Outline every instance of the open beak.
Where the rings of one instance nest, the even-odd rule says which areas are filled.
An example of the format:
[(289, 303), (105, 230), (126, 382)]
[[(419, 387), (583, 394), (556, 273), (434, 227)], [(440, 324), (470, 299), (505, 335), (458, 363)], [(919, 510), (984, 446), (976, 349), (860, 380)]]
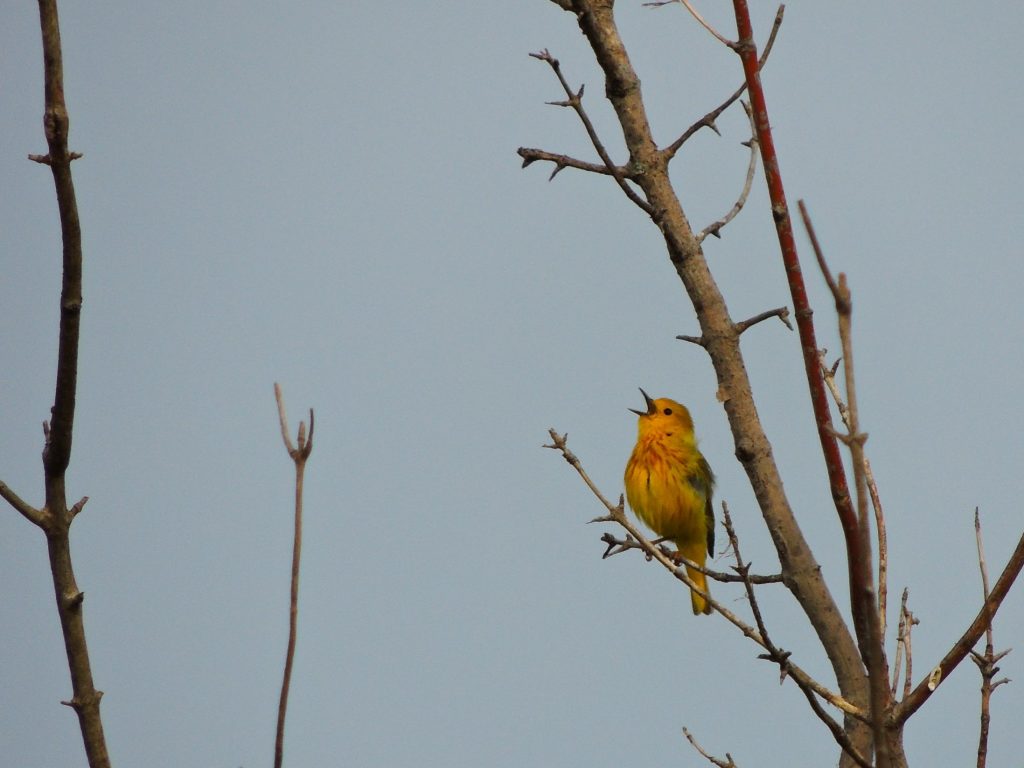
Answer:
[(655, 412), (655, 403), (641, 387), (640, 391), (644, 398), (647, 406), (647, 411), (641, 411), (634, 409), (627, 409), (639, 416), (649, 415)]

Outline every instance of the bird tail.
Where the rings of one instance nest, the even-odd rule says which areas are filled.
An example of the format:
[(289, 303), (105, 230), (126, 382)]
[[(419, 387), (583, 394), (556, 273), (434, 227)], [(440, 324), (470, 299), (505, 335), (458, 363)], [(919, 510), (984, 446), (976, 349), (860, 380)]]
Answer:
[[(711, 607), (707, 600), (696, 592), (691, 589), (691, 598), (693, 613), (696, 615), (711, 613)], [(705, 594), (709, 594), (707, 582), (705, 574), (693, 568), (687, 566), (687, 573), (690, 578)]]

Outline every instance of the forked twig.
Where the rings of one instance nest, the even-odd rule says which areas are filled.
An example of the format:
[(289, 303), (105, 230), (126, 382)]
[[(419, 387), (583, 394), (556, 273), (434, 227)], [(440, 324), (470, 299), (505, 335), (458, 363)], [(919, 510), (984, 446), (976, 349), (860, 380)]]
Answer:
[[(887, 536), (884, 512), (870, 462), (865, 454), (863, 460), (863, 468), (868, 491), (874, 513), (876, 537), (878, 548), (877, 610), (880, 626), (880, 635), (884, 638), (887, 626)], [(826, 362), (827, 349), (819, 352), (819, 360), (823, 377), (843, 422), (849, 432), (850, 428), (849, 410), (843, 399), (835, 378), (841, 358), (831, 367)]]
[(291, 442), (281, 387), (276, 382), (274, 388), (282, 437), (287, 451), (296, 466), (294, 529), (289, 618), (289, 634), (285, 665), (279, 703), (275, 745), (275, 768), (281, 768), (283, 763), (284, 729), (297, 635), (297, 613), (302, 533), (303, 483), (305, 464), (312, 450), (315, 423), (313, 409), (309, 410), (309, 430), (307, 435), (305, 422), (300, 422), (297, 433), (297, 446)]
[(711, 763), (719, 768), (738, 768), (730, 753), (726, 752), (726, 759), (723, 760), (712, 755), (703, 749), (686, 727), (682, 727), (682, 732), (693, 748), (702, 756)]
[[(653, 208), (636, 193), (626, 182), (627, 174), (612, 161), (582, 103), (584, 86), (573, 92), (561, 70), (559, 61), (546, 50), (536, 53), (531, 53), (530, 56), (546, 63), (552, 68), (566, 95), (566, 100), (548, 103), (552, 105), (572, 108), (581, 120), (593, 146), (602, 160), (607, 171), (614, 179), (627, 198), (649, 215), (653, 215)], [(520, 148), (519, 155), (524, 158), (524, 167), (537, 159), (551, 159), (550, 157), (544, 158), (531, 154), (524, 148)], [(569, 165), (582, 169), (585, 165), (582, 161), (564, 162), (569, 159), (563, 157), (562, 167)], [(556, 160), (556, 168), (550, 179), (561, 169)]]
[(902, 697), (904, 698), (910, 693), (912, 682), (912, 628), (920, 622), (907, 607), (909, 590), (904, 588), (902, 595), (894, 664), (892, 673), (891, 692), (892, 697), (896, 698), (899, 682), (901, 661), (905, 656), (906, 669), (903, 679), (903, 686)]
[[(971, 656), (978, 668), (982, 678), (980, 710), (980, 729), (977, 756), (977, 768), (986, 768), (990, 721), (990, 701), (992, 693), (1001, 685), (1010, 682), (1009, 678), (993, 679), (999, 670), (997, 663), (1009, 653), (1011, 649), (996, 653), (994, 649), (993, 631), (991, 621), (985, 631), (986, 641), (984, 654), (979, 654), (971, 650)], [(979, 511), (976, 506), (974, 518), (974, 523), (979, 566), (981, 575), (983, 598), (987, 600), (989, 593), (989, 580), (982, 538)]]

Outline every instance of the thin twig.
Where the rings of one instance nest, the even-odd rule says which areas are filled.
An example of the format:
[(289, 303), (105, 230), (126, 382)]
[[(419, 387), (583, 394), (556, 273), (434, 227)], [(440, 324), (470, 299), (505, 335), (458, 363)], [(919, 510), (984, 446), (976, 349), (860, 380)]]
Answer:
[[(877, 588), (878, 598), (877, 610), (880, 626), (880, 635), (884, 638), (887, 628), (887, 533), (884, 512), (869, 459), (864, 454), (863, 467), (869, 495), (874, 513), (876, 537), (878, 548), (878, 579)], [(849, 410), (841, 395), (835, 377), (841, 358), (832, 366), (828, 366), (826, 360), (827, 350), (822, 349), (819, 355), (819, 360), (823, 377), (836, 405), (842, 420), (849, 431), (850, 427)], [(820, 247), (815, 247), (816, 255)], [(824, 268), (827, 272), (827, 263)]]
[(537, 53), (530, 53), (531, 57), (548, 63), (556, 75), (567, 97), (565, 101), (548, 102), (555, 106), (569, 107), (574, 110), (580, 119), (596, 151), (601, 158), (609, 172), (625, 195), (635, 204), (649, 215), (653, 215), (653, 208), (636, 193), (626, 182), (626, 177), (611, 159), (582, 104), (584, 86), (580, 86), (579, 90), (574, 92), (561, 71), (559, 61), (555, 58), (546, 49)]
[(901, 662), (905, 656), (906, 670), (903, 679), (903, 688), (902, 697), (906, 697), (910, 692), (912, 681), (912, 627), (920, 622), (907, 607), (909, 588), (904, 588), (901, 600), (900, 613), (896, 643), (895, 659), (892, 672), (891, 691), (891, 696), (895, 699), (899, 685)]
[(615, 166), (614, 171), (609, 169), (606, 165), (584, 161), (565, 155), (553, 153), (544, 150), (533, 148), (520, 147), (516, 153), (523, 158), (522, 169), (537, 161), (549, 161), (555, 166), (549, 177), (549, 181), (553, 180), (555, 176), (567, 167), (594, 173), (613, 176), (617, 173), (624, 178), (630, 178), (628, 169), (622, 166)]
[[(729, 573), (713, 570), (682, 557), (678, 552), (670, 552), (663, 547), (665, 554), (692, 568), (721, 583), (743, 583), (745, 578), (735, 573)], [(607, 532), (602, 535), (600, 540), (608, 546), (601, 559), (606, 559), (630, 550), (637, 550), (644, 551), (644, 547), (630, 536), (620, 539)], [(761, 574), (748, 574), (746, 578), (753, 584), (772, 584), (783, 583), (782, 573), (765, 575)], [(596, 521), (605, 521), (604, 517)]]
[(730, 210), (722, 217), (706, 227), (696, 235), (698, 241), (702, 242), (709, 234), (720, 238), (722, 228), (728, 224), (743, 208), (750, 193), (756, 169), (758, 156), (756, 130), (753, 124), (751, 111), (747, 102), (741, 102), (745, 112), (751, 122), (752, 137), (743, 144), (750, 149), (750, 158), (744, 184), (739, 197)]
[[(715, 122), (720, 115), (739, 98), (746, 90), (746, 81), (734, 91), (732, 95), (717, 107), (695, 122), (674, 141), (663, 150), (666, 160), (671, 160), (686, 141), (701, 129), (707, 127), (712, 129), (715, 133), (719, 133)], [(759, 71), (763, 68), (772, 50), (783, 19), (784, 11), (784, 6), (780, 5), (777, 11), (773, 25), (767, 41), (758, 63)]]
[(4, 483), (0, 481), (0, 497), (4, 498), (10, 505), (32, 523), (42, 528), (45, 527), (46, 521), (44, 512), (35, 508), (26, 502), (12, 489)]
[(759, 323), (772, 317), (776, 317), (791, 331), (795, 330), (789, 321), (789, 308), (784, 306), (763, 312), (748, 319), (737, 323), (734, 325), (737, 334), (741, 334), (751, 327)]
[(719, 768), (738, 768), (730, 753), (726, 752), (726, 759), (724, 760), (715, 757), (703, 749), (686, 727), (682, 727), (683, 734), (696, 751), (707, 760)]
[[(977, 768), (986, 768), (990, 722), (990, 701), (993, 691), (1002, 684), (1009, 682), (1008, 678), (992, 681), (999, 669), (996, 665), (1011, 649), (1008, 649), (997, 654), (994, 650), (993, 630), (991, 621), (985, 629), (986, 642), (984, 655), (971, 651), (972, 660), (976, 663), (982, 678), (980, 710), (980, 730), (977, 754)], [(975, 507), (974, 523), (979, 567), (981, 575), (983, 598), (987, 600), (989, 593), (989, 585), (987, 565), (983, 546), (979, 510)]]
[(295, 466), (295, 498), (294, 529), (289, 618), (289, 634), (285, 665), (279, 703), (275, 745), (275, 768), (282, 768), (283, 757), (285, 720), (297, 637), (297, 617), (302, 531), (303, 491), (304, 468), (312, 450), (315, 423), (313, 409), (309, 410), (309, 431), (307, 436), (305, 422), (300, 422), (297, 433), (297, 445), (292, 445), (281, 387), (276, 382), (274, 388), (282, 437), (287, 451)]
[(79, 589), (73, 568), (69, 537), (71, 522), (84, 506), (85, 498), (69, 508), (66, 493), (66, 472), (70, 463), (76, 400), (82, 293), (83, 254), (81, 229), (70, 162), (81, 155), (68, 151), (69, 119), (65, 100), (61, 40), (56, 0), (38, 0), (44, 67), (44, 130), (48, 148), (47, 155), (29, 157), (48, 166), (53, 177), (62, 235), (62, 285), (60, 295), (57, 369), (51, 420), (45, 423), (43, 457), (45, 500), (41, 509), (35, 509), (2, 483), (0, 493), (16, 510), (46, 533), (49, 561), (73, 691), (71, 699), (62, 703), (73, 708), (78, 718), (89, 768), (109, 768), (110, 763), (100, 712), (102, 693), (94, 685), (83, 617), (84, 593)]
[[(699, 23), (713, 36), (720, 42), (728, 47), (733, 48), (736, 44), (726, 38), (715, 30), (690, 3), (689, 0), (678, 0), (689, 12), (693, 17)], [(644, 5), (653, 6), (658, 6), (663, 4), (656, 2), (654, 3), (644, 3)]]

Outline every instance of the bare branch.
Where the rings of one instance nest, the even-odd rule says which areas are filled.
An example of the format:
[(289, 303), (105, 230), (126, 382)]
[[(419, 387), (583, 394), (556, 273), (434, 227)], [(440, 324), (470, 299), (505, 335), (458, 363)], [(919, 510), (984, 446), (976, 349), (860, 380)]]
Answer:
[[(523, 158), (522, 169), (537, 161), (545, 161), (552, 162), (555, 167), (548, 179), (551, 180), (565, 168), (573, 168), (593, 173), (614, 176), (614, 172), (605, 165), (583, 161), (569, 156), (549, 152), (540, 149), (520, 147), (516, 153)], [(624, 178), (631, 178), (628, 170), (622, 166), (615, 166), (615, 171)]]
[[(676, 0), (685, 7), (697, 22), (702, 26), (714, 37), (720, 42), (730, 48), (734, 48), (736, 44), (723, 36), (714, 29), (691, 4), (689, 0)], [(642, 5), (649, 7), (660, 7), (669, 4), (671, 0), (668, 2), (646, 2)]]
[[(762, 575), (758, 574), (747, 574), (746, 577), (732, 573), (713, 570), (682, 557), (678, 552), (669, 552), (664, 546), (662, 551), (669, 557), (679, 562), (705, 574), (710, 578), (721, 583), (742, 583), (747, 580), (754, 584), (772, 584), (783, 583), (783, 578), (781, 574)], [(643, 546), (630, 536), (620, 539), (607, 531), (601, 536), (600, 540), (609, 546), (601, 559), (606, 559), (630, 550), (637, 550), (644, 551)], [(596, 521), (607, 522), (605, 518), (600, 518)], [(657, 545), (656, 541), (651, 543)]]
[(69, 509), (69, 520), (73, 520), (82, 510), (89, 499), (88, 495), (83, 497)]
[(300, 421), (295, 446), (290, 438), (282, 390), (279, 384), (275, 383), (274, 389), (283, 441), (287, 451), (295, 466), (295, 497), (294, 530), (289, 611), (289, 634), (283, 678), (279, 701), (275, 748), (275, 768), (281, 768), (283, 763), (284, 729), (297, 636), (297, 615), (302, 533), (303, 487), (305, 464), (311, 453), (315, 423), (313, 409), (309, 411), (309, 431), (307, 436), (305, 423)]
[[(746, 91), (746, 82), (738, 87), (728, 99), (694, 123), (675, 140), (663, 150), (666, 159), (671, 160), (685, 142), (702, 128), (711, 128), (716, 134), (719, 133), (716, 124), (716, 119)], [(772, 29), (758, 63), (758, 71), (763, 68), (771, 52), (783, 19), (784, 6), (780, 5), (776, 14)]]
[(706, 347), (706, 340), (704, 336), (680, 335), (678, 335), (674, 338), (703, 347)]
[[(876, 534), (878, 547), (878, 599), (877, 610), (880, 626), (880, 634), (884, 639), (887, 623), (887, 534), (884, 513), (876, 483), (868, 457), (863, 455), (863, 468), (868, 491), (874, 513)], [(832, 366), (828, 366), (826, 360), (827, 350), (822, 349), (819, 354), (819, 359), (822, 375), (836, 405), (841, 418), (848, 430), (852, 433), (849, 410), (840, 393), (835, 377), (841, 358)], [(821, 249), (816, 247), (816, 253)]]
[(788, 319), (789, 317), (789, 308), (784, 306), (763, 312), (748, 319), (735, 324), (736, 334), (741, 334), (751, 327), (772, 317), (777, 317), (790, 331), (794, 330)]
[(709, 234), (720, 238), (722, 228), (730, 222), (742, 209), (750, 193), (756, 169), (758, 152), (757, 145), (756, 130), (753, 125), (751, 112), (749, 106), (745, 102), (741, 102), (751, 124), (752, 138), (743, 144), (750, 149), (750, 159), (744, 185), (739, 197), (730, 210), (722, 217), (706, 227), (697, 235), (697, 239), (702, 242)]
[(32, 523), (44, 529), (47, 521), (44, 512), (33, 507), (22, 499), (8, 486), (4, 483), (0, 481), (0, 497), (4, 498), (10, 505)]
[[(530, 53), (531, 57), (548, 63), (554, 72), (567, 96), (566, 101), (554, 102), (549, 102), (554, 105), (572, 108), (578, 115), (594, 147), (607, 169), (627, 198), (649, 215), (653, 215), (653, 208), (636, 193), (626, 182), (627, 175), (622, 174), (618, 166), (612, 161), (594, 127), (582, 104), (583, 86), (574, 93), (561, 71), (559, 61), (546, 50), (536, 53)], [(560, 170), (556, 167), (556, 173)]]
[(729, 753), (726, 753), (726, 758), (724, 761), (711, 755), (702, 748), (687, 728), (684, 726), (682, 730), (684, 735), (697, 752), (707, 760), (719, 768), (739, 768), (736, 764)]
[[(996, 665), (1009, 651), (1008, 649), (999, 653), (994, 652), (993, 625), (990, 621), (985, 630), (986, 640), (984, 655), (971, 651), (972, 660), (976, 663), (982, 678), (980, 710), (980, 724), (979, 743), (977, 753), (977, 768), (986, 768), (990, 722), (990, 701), (992, 693), (999, 685), (1009, 681), (1006, 678), (992, 682), (999, 669)], [(979, 510), (975, 507), (974, 523), (979, 567), (981, 575), (983, 599), (987, 601), (989, 594), (989, 579), (982, 537)]]
[(42, 457), (44, 472), (45, 503), (41, 509), (35, 511), (11, 492), (3, 495), (20, 512), (45, 531), (53, 585), (64, 641), (73, 694), (68, 704), (77, 714), (89, 768), (109, 768), (110, 763), (100, 713), (101, 692), (94, 687), (83, 616), (83, 593), (77, 586), (70, 550), (69, 533), (72, 521), (84, 505), (85, 499), (68, 509), (65, 476), (70, 462), (76, 401), (83, 267), (82, 236), (71, 167), (76, 155), (68, 150), (69, 119), (65, 100), (61, 40), (56, 0), (38, 0), (44, 67), (44, 130), (48, 147), (48, 154), (30, 158), (48, 166), (53, 177), (62, 235), (62, 285), (60, 294), (57, 369), (50, 420), (44, 423), (45, 442)]
[(903, 723), (918, 710), (967, 655), (991, 623), (1001, 604), (1024, 566), (1024, 535), (1023, 533), (1007, 563), (977, 615), (961, 637), (946, 654), (928, 677), (920, 682), (913, 690), (896, 708), (892, 715), (894, 724), (898, 725)]

